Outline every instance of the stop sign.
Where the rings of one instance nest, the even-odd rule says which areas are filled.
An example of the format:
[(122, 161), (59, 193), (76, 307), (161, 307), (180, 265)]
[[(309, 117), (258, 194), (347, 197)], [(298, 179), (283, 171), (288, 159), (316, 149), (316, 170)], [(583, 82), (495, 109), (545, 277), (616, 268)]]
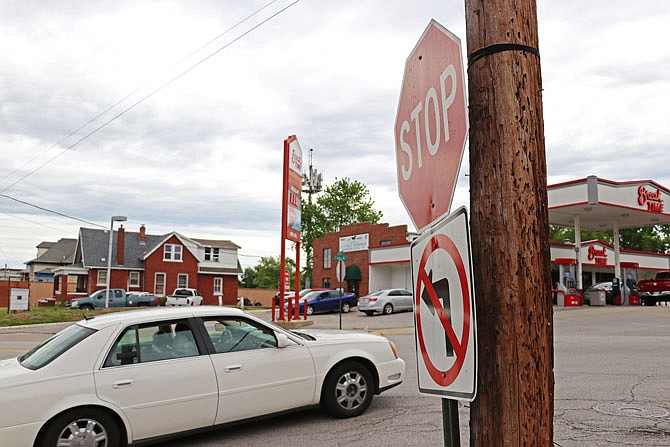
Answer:
[(395, 138), (398, 186), (400, 197), (417, 229), (421, 230), (441, 216), (449, 212), (461, 163), (468, 127), (463, 64), (462, 60), (460, 39), (432, 19), (406, 62), (395, 124)]

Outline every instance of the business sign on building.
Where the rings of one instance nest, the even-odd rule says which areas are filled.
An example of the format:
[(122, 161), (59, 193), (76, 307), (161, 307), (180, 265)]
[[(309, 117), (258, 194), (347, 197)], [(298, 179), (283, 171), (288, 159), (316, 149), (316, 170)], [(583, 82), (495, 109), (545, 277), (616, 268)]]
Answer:
[(369, 233), (350, 236), (340, 237), (339, 240), (339, 251), (344, 252), (350, 252), (368, 250), (369, 246)]
[(300, 242), (301, 226), (301, 202), (302, 180), (302, 150), (295, 135), (291, 135), (286, 141), (288, 154), (285, 160), (285, 187), (284, 200), (286, 201), (285, 238), (295, 242)]

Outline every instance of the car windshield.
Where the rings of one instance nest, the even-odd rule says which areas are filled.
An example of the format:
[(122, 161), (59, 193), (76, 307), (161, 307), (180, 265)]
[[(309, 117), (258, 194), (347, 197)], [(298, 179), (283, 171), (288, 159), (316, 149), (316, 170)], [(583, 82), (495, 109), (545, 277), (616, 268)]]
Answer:
[(48, 364), (75, 345), (96, 331), (93, 329), (74, 324), (56, 334), (42, 343), (38, 345), (22, 356), (18, 357), (21, 365), (29, 369), (36, 370)]

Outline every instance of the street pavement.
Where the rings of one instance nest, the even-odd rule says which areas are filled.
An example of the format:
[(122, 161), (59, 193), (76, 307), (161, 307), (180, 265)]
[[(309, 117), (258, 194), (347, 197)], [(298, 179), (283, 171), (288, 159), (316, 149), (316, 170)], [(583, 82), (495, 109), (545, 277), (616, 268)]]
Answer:
[[(670, 307), (607, 307), (554, 308), (555, 394), (554, 445), (562, 447), (583, 446), (670, 446)], [(439, 398), (419, 395), (416, 382), (416, 362), (412, 313), (368, 317), (360, 312), (354, 311), (342, 316), (342, 329), (375, 331), (387, 336), (397, 344), (401, 355), (407, 362), (407, 379), (402, 385), (377, 397), (367, 414), (353, 420), (333, 420), (318, 412), (304, 412), (266, 421), (262, 424), (251, 424), (161, 444), (165, 446), (284, 446), (289, 442), (294, 447), (321, 445), (375, 447), (422, 445), (442, 445), (441, 408)], [(14, 357), (68, 324), (53, 324), (16, 328), (0, 328), (0, 358)], [(338, 314), (312, 315), (313, 328), (339, 329)], [(462, 446), (468, 446), (469, 403), (459, 403)], [(267, 320), (271, 319), (270, 311), (254, 311), (254, 315)]]

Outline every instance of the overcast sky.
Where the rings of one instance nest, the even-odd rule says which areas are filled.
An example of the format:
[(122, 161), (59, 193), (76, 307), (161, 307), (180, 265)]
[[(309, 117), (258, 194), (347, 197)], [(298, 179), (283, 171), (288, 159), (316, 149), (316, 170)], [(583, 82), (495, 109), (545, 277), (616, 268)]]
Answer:
[[(108, 228), (111, 215), (127, 215), (126, 229), (134, 232), (144, 223), (150, 235), (175, 231), (194, 238), (228, 239), (241, 246), (240, 257), (243, 266), (255, 265), (259, 256), (278, 256), (280, 248), (281, 172), (283, 139), (295, 133), (306, 155), (313, 148), (314, 166), (323, 173), (326, 185), (343, 176), (366, 183), (385, 223), (412, 226), (397, 193), (393, 129), (405, 60), (432, 17), (460, 37), (466, 54), (464, 1), (378, 0), (302, 0), (271, 18), (295, 0), (276, 0), (233, 30), (229, 30), (271, 0), (74, 1), (4, 0), (0, 4), (0, 192)], [(548, 178), (549, 184), (593, 175), (612, 180), (651, 179), (670, 187), (670, 121), (667, 110), (670, 94), (670, 3), (665, 0), (538, 1)], [(77, 237), (79, 226), (94, 227), (0, 197), (0, 263), (21, 269), (34, 256), (39, 242)], [(460, 172), (454, 207), (468, 203), (467, 151)], [(86, 139), (81, 139), (117, 116), (112, 122)]]

